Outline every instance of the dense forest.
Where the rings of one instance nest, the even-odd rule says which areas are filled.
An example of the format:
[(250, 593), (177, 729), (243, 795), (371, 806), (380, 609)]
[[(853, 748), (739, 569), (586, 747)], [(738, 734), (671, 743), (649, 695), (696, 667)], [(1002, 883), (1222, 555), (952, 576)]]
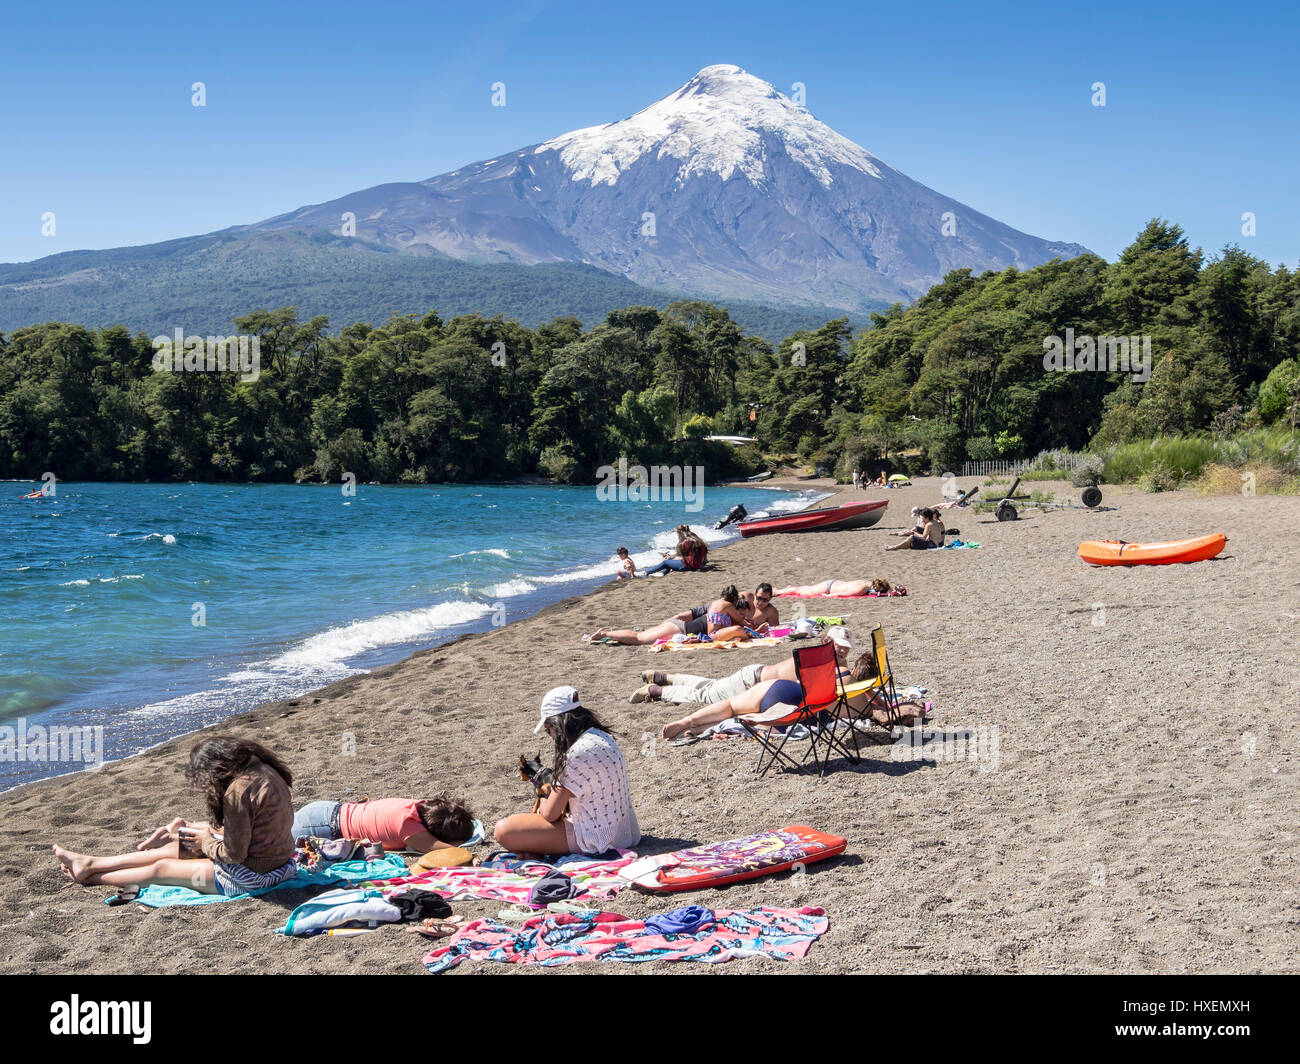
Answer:
[[(531, 329), (501, 317), (396, 316), (378, 327), (356, 322), (332, 334), (324, 316), (300, 322), (294, 309), (258, 310), (235, 320), (239, 333), (259, 338), (261, 373), (252, 381), (233, 373), (155, 371), (153, 338), (118, 326), (94, 331), (63, 322), (26, 327), (0, 337), (0, 477), (131, 480), (338, 480), (344, 472), (385, 482), (472, 481), (540, 474), (568, 482), (591, 482), (598, 467), (624, 456), (632, 463), (703, 464), (711, 477), (751, 471), (761, 459), (755, 450), (705, 442), (706, 434), (756, 435), (762, 450), (843, 468), (891, 459), (917, 468), (954, 466), (968, 458), (1017, 457), (1047, 448), (1119, 445), (1137, 439), (1225, 430), (1296, 419), (1300, 407), (1300, 273), (1272, 268), (1232, 245), (1210, 260), (1189, 246), (1179, 227), (1157, 219), (1111, 264), (1090, 254), (1025, 271), (953, 272), (913, 305), (880, 311), (856, 336), (845, 318), (790, 335), (775, 346), (742, 330), (725, 309), (696, 300), (615, 310), (591, 328), (568, 316)], [(1147, 336), (1152, 354), (1148, 380), (1126, 372), (1048, 372), (1043, 352), (1069, 328), (1077, 336)]]

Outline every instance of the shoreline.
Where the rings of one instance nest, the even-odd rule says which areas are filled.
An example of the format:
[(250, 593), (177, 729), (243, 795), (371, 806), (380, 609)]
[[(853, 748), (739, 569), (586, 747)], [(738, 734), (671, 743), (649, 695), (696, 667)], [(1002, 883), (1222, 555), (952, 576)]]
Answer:
[[(448, 631), (460, 629), (459, 633), (441, 641), (420, 645), (396, 658), (371, 667), (362, 668), (350, 675), (318, 687), (314, 687), (277, 699), (259, 702), (231, 712), (220, 720), (197, 729), (192, 728), (160, 739), (128, 754), (101, 761), (94, 769), (79, 768), (30, 780), (8, 787), (0, 787), (0, 797), (46, 781), (62, 779), (88, 771), (99, 771), (106, 766), (127, 761), (173, 741), (219, 728), (229, 721), (246, 714), (256, 712), (264, 707), (313, 696), (342, 684), (348, 680), (366, 676), (395, 665), (400, 665), (419, 654), (454, 644), (467, 637), (484, 634), (503, 625), (494, 625), (488, 615), (474, 620), (449, 626)], [(508, 622), (512, 624), (527, 620), (552, 606), (593, 593), (608, 583), (614, 583), (611, 572), (610, 579), (601, 579), (594, 585), (550, 601), (536, 588), (531, 592), (518, 596), (525, 600), (531, 597), (544, 604)], [(807, 485), (796, 480), (775, 478), (761, 484), (750, 484), (746, 482), (719, 482), (714, 488), (738, 488), (752, 490), (767, 490), (802, 494), (811, 491)], [(588, 566), (580, 566), (571, 580), (565, 582), (579, 588), (597, 578), (575, 574)], [(539, 480), (535, 482), (511, 481), (510, 486), (525, 486), (552, 485), (552, 481)], [(78, 727), (55, 720), (36, 725), (47, 729), (65, 726)], [(734, 534), (732, 539), (711, 548), (711, 552), (724, 549), (740, 539)], [(204, 692), (184, 692), (172, 698), (196, 697)], [(818, 494), (812, 503), (823, 501), (826, 496)], [(321, 486), (304, 482), (294, 486)], [(21, 714), (15, 721), (25, 720)], [(426, 487), (429, 485), (410, 485), (416, 487)], [(440, 603), (431, 603), (432, 608)]]
[[(886, 492), (776, 477), (762, 486), (889, 498), (887, 516), (873, 529), (737, 539), (710, 553), (710, 570), (627, 584), (608, 582), (490, 631), (472, 633), (294, 698), (266, 704), (98, 769), (35, 781), (0, 794), (2, 971), (420, 972), (421, 943), (395, 930), (349, 939), (292, 940), (267, 934), (302, 896), (170, 910), (104, 909), (105, 889), (66, 885), (47, 849), (52, 842), (93, 852), (122, 852), (168, 816), (196, 812), (180, 772), (194, 736), (229, 730), (268, 743), (295, 769), (295, 806), (320, 798), (447, 791), (465, 797), (485, 825), (531, 801), (513, 765), (539, 748), (531, 730), (541, 692), (571, 682), (612, 728), (627, 758), (646, 854), (801, 822), (850, 839), (846, 857), (811, 867), (801, 881), (772, 875), (719, 891), (656, 897), (627, 890), (602, 907), (635, 916), (695, 902), (716, 907), (801, 904), (825, 907), (832, 928), (795, 969), (766, 961), (735, 962), (723, 971), (1296, 971), (1285, 931), (1295, 900), (1296, 827), (1283, 814), (1294, 791), (1296, 722), (1284, 713), (1258, 715), (1257, 705), (1293, 706), (1299, 683), (1292, 659), (1296, 548), (1268, 540), (1263, 508), (1300, 518), (1300, 500), (1154, 496), (1107, 488), (1108, 513), (1065, 511), (1002, 524), (968, 510), (951, 520), (981, 551), (883, 553), (911, 507), (938, 499), (938, 477)], [(929, 687), (939, 726), (1001, 729), (1000, 764), (897, 762), (888, 746), (863, 748), (862, 765), (840, 767), (821, 781), (790, 774), (752, 778), (753, 744), (730, 740), (671, 749), (654, 738), (669, 709), (626, 702), (647, 666), (721, 675), (750, 662), (781, 660), (788, 646), (652, 656), (645, 648), (584, 646), (579, 635), (599, 623), (650, 624), (728, 584), (802, 582), (830, 575), (881, 575), (910, 589), (906, 598), (836, 602), (861, 647), (872, 623), (884, 624), (899, 681)], [(1223, 558), (1196, 565), (1093, 571), (1072, 554), (1080, 538), (1175, 538), (1213, 525), (1231, 537)], [(472, 918), (494, 914), (499, 904), (453, 903)], [(1227, 645), (1209, 661), (1200, 649), (1217, 636)], [(354, 754), (340, 754), (340, 736), (351, 734)], [(1096, 602), (1106, 603), (1107, 624), (1096, 626)], [(1256, 739), (1251, 757), (1241, 754), (1245, 732)], [(779, 600), (787, 618), (799, 600)], [(472, 965), (461, 971), (516, 971)]]

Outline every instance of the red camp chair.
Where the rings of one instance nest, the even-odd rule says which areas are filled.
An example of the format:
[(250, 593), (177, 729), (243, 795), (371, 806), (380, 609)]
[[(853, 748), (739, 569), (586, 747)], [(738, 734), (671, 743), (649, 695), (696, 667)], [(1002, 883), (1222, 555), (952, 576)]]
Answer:
[[(839, 752), (855, 765), (860, 757), (835, 735), (834, 724), (846, 702), (837, 664), (834, 643), (828, 642), (794, 650), (796, 678), (802, 689), (803, 698), (800, 705), (784, 711), (774, 710), (757, 715), (736, 717), (746, 732), (760, 744), (759, 760), (754, 771), (761, 777), (779, 761), (797, 771), (803, 771), (809, 762), (819, 767), (819, 776), (825, 775), (832, 752)], [(804, 725), (811, 733), (803, 759), (797, 759), (785, 750), (793, 725)], [(784, 728), (785, 732), (775, 733), (769, 729)]]

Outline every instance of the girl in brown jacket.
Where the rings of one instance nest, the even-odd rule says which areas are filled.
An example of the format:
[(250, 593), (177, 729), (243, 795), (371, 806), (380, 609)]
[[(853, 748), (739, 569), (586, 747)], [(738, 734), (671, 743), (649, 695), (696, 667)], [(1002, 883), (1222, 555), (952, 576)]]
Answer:
[(295, 874), (292, 801), (291, 796), (292, 773), (276, 755), (254, 741), (228, 736), (215, 736), (200, 741), (192, 748), (186, 776), (194, 792), (204, 795), (210, 820), (192, 824), (179, 817), (146, 838), (133, 853), (104, 857), (75, 853), (54, 845), (53, 849), (66, 877), (85, 885), (107, 885), (123, 887), (182, 886), (207, 894), (237, 895), (278, 885)]

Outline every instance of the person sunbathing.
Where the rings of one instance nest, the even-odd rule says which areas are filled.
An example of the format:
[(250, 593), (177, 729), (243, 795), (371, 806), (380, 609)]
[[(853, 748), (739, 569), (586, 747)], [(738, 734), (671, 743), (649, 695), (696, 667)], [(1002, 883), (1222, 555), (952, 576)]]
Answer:
[(605, 639), (625, 645), (652, 645), (663, 639), (670, 639), (676, 635), (699, 635), (706, 634), (723, 639), (745, 638), (744, 626), (748, 618), (740, 603), (740, 596), (733, 584), (722, 591), (722, 596), (705, 606), (695, 607), (672, 617), (647, 630), (617, 629), (600, 628), (583, 639), (593, 642)]
[(594, 713), (582, 706), (575, 688), (565, 686), (552, 689), (542, 698), (539, 721), (533, 734), (545, 731), (555, 740), (554, 781), (535, 812), (511, 815), (495, 823), (494, 838), (505, 849), (519, 853), (558, 855), (573, 853), (600, 854), (614, 848), (628, 848), (640, 841), (640, 829), (631, 799), (626, 762), (615, 740)]
[(771, 583), (763, 582), (757, 585), (753, 592), (746, 592), (741, 594), (748, 611), (748, 627), (756, 631), (763, 632), (779, 623), (779, 612), (772, 602), (774, 594)]
[[(734, 698), (761, 682), (779, 679), (796, 680), (796, 669), (794, 655), (789, 655), (778, 663), (769, 665), (750, 664), (724, 678), (714, 679), (695, 675), (648, 670), (641, 675), (645, 683), (628, 700), (634, 704), (660, 700), (678, 703), (696, 703), (706, 705)], [(846, 628), (834, 626), (821, 642), (835, 642), (843, 644), (845, 656), (851, 647), (851, 642)], [(837, 654), (837, 659), (842, 665), (845, 658)]]
[[(789, 706), (792, 710), (803, 702), (803, 688), (796, 680), (774, 679), (757, 684), (737, 697), (713, 703), (679, 720), (664, 724), (660, 735), (666, 739), (700, 735), (709, 728), (732, 717), (760, 714), (779, 705)], [(926, 717), (927, 708), (914, 701), (900, 703), (892, 714), (884, 697), (877, 689), (870, 689), (852, 696), (836, 710), (839, 716), (857, 715), (869, 706), (872, 719), (882, 727), (894, 725), (909, 726)], [(837, 661), (840, 666), (841, 679), (847, 684), (872, 679), (877, 673), (874, 653), (866, 650), (848, 671), (843, 667), (848, 648), (841, 653), (841, 645), (837, 643)]]
[(922, 508), (920, 518), (923, 523), (922, 529), (909, 532), (906, 538), (896, 545), (884, 549), (888, 551), (907, 549), (933, 549), (943, 546), (945, 531), (944, 526), (936, 511), (930, 508)]
[(131, 853), (114, 856), (92, 856), (53, 846), (65, 876), (80, 884), (124, 887), (183, 886), (203, 894), (238, 895), (278, 885), (296, 874), (291, 793), (293, 775), (280, 758), (254, 740), (218, 735), (201, 740), (191, 750), (186, 776), (193, 791), (204, 796), (210, 820), (193, 823), (179, 817), (154, 832)]
[(881, 578), (866, 580), (828, 579), (815, 584), (790, 586), (776, 591), (776, 596), (827, 597), (858, 597), (865, 596), (872, 592), (876, 594), (887, 594), (891, 588), (889, 582)]
[(304, 838), (364, 840), (381, 843), (385, 850), (391, 852), (407, 850), (425, 853), (435, 849), (458, 846), (470, 838), (474, 830), (474, 816), (464, 804), (444, 796), (423, 800), (395, 798), (356, 802), (315, 801), (304, 806), (295, 813), (292, 828), (294, 839)]

